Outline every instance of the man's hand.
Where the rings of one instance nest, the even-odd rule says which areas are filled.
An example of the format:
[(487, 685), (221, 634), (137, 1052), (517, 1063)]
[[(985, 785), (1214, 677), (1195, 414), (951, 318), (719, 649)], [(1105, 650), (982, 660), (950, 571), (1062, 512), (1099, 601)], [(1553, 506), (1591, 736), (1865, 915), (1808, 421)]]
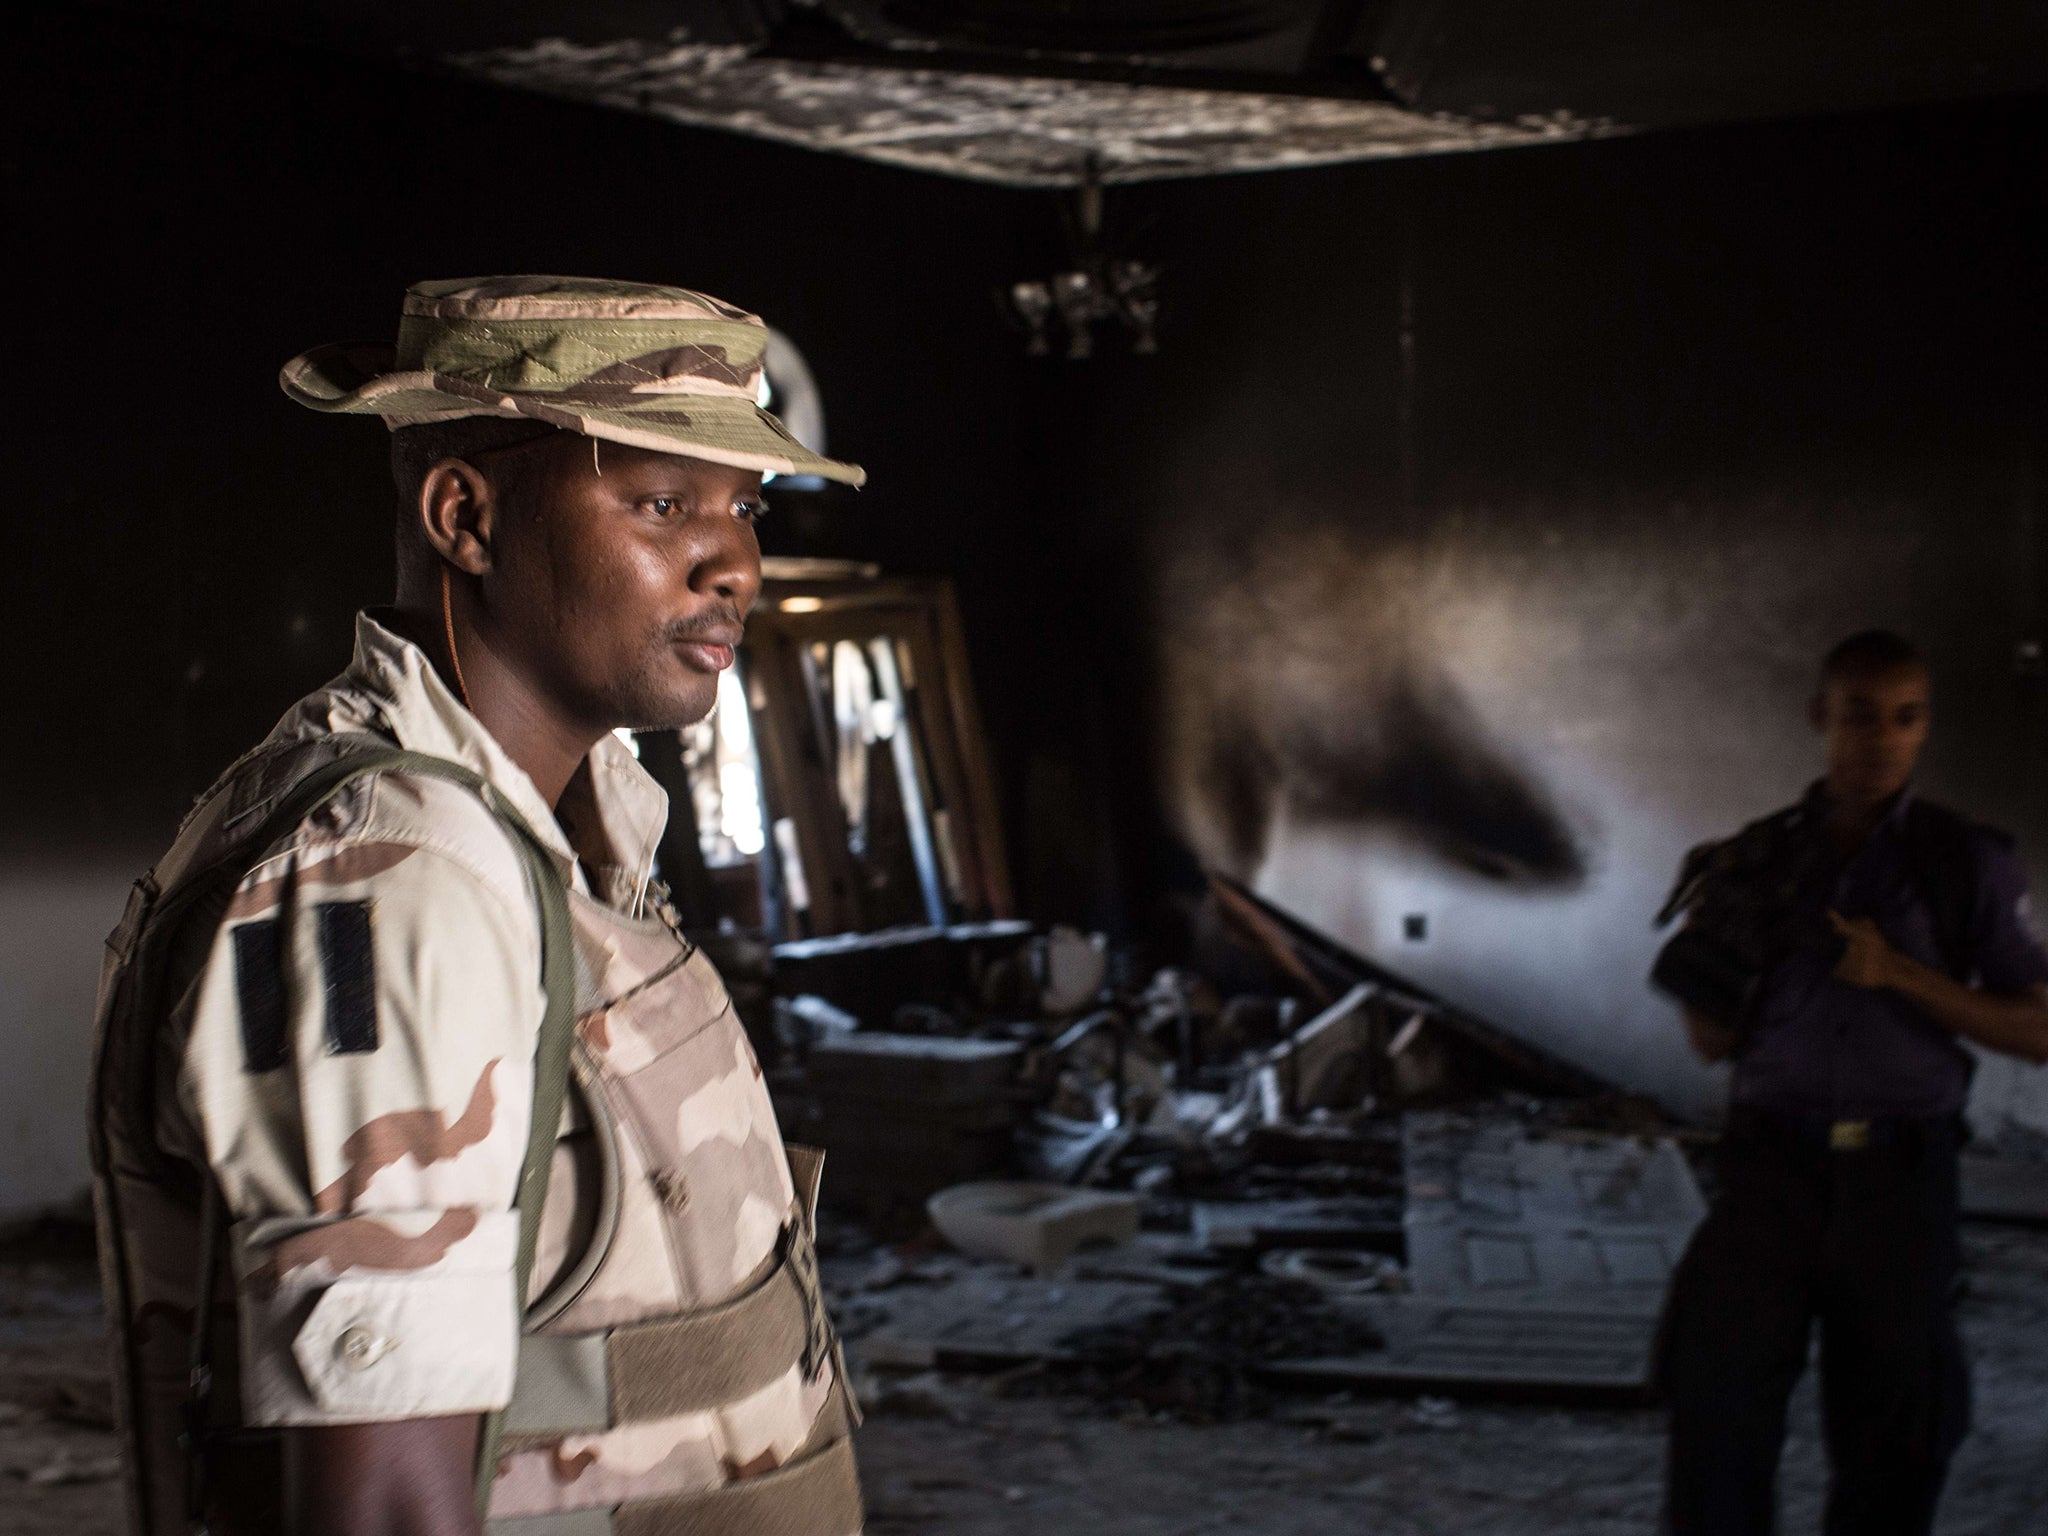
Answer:
[(1891, 990), (1911, 1002), (1933, 1023), (1981, 1046), (2036, 1063), (2048, 1062), (2048, 987), (2037, 987), (2025, 993), (2001, 995), (1970, 987), (1893, 949), (1870, 918), (1845, 918), (1831, 910), (1828, 918), (1847, 946), (1833, 974), (1856, 987)]
[(1899, 955), (1886, 940), (1873, 919), (1867, 917), (1847, 918), (1832, 910), (1828, 914), (1830, 923), (1845, 942), (1844, 951), (1835, 968), (1836, 977), (1850, 985), (1866, 989), (1882, 989), (1894, 986), (1898, 978)]

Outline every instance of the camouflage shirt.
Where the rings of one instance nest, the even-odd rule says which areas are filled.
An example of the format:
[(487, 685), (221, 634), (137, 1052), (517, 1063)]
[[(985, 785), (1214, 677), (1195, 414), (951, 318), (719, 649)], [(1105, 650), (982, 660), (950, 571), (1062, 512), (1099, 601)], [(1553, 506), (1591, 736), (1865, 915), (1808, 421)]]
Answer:
[[(472, 793), (443, 780), (390, 772), (357, 782), (270, 850), (235, 890), (226, 918), (168, 1022), (176, 1080), (163, 1085), (158, 1124), (167, 1150), (214, 1169), (226, 1204), (236, 1305), (241, 1421), (250, 1426), (313, 1425), (494, 1410), (512, 1395), (519, 1324), (511, 1275), (518, 1235), (512, 1197), (527, 1137), (535, 1039), (545, 1003), (539, 984), (539, 926), (528, 884), (504, 828)], [(601, 740), (556, 810), (439, 678), (421, 650), (364, 614), (351, 668), (285, 716), (272, 741), (359, 730), (469, 767), (504, 794), (556, 856), (574, 888), (629, 914), (644, 906), (667, 798), (618, 739)]]

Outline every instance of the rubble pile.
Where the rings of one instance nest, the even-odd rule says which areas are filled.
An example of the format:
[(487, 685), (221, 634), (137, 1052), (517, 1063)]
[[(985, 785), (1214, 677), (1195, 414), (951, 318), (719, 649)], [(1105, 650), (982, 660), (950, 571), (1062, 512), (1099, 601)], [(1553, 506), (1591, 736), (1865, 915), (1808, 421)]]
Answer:
[(1216, 880), (1207, 922), (1222, 937), (1148, 968), (1094, 936), (1012, 922), (814, 938), (774, 950), (770, 1037), (757, 1037), (787, 1134), (827, 1150), (826, 1199), (877, 1236), (910, 1244), (871, 1259), (835, 1291), (871, 1358), (904, 1370), (995, 1369), (1027, 1390), (1058, 1390), (1125, 1409), (1221, 1420), (1258, 1412), (1276, 1383), (1305, 1381), (1313, 1389), (1566, 1383), (1574, 1390), (1636, 1390), (1646, 1375), (1649, 1288), (1674, 1260), (1697, 1196), (1653, 1106), (1620, 1094)]
[(1221, 880), (1212, 910), (1230, 944), (1145, 972), (1099, 937), (1012, 921), (843, 935), (780, 945), (773, 951), (772, 1037), (756, 1041), (775, 1070), (778, 1105), (791, 1136), (823, 1145), (834, 1160), (827, 1194), (882, 1230), (915, 1230), (927, 1198), (953, 1183), (1020, 1175), (1054, 1183), (1138, 1191), (1148, 1197), (1147, 1225), (1187, 1228), (1193, 1202), (1346, 1195), (1391, 1202), (1378, 1224), (1399, 1220), (1398, 1114), (1415, 1106), (1492, 1100), (1565, 1103), (1599, 1118), (1601, 1086), (1288, 920)]

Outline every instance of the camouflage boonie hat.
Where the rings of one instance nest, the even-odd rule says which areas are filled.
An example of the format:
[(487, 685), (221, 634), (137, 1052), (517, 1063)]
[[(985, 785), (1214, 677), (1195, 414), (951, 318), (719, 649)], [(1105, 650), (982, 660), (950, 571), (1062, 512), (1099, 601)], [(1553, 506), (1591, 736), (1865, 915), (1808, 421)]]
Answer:
[(758, 403), (768, 330), (760, 318), (702, 293), (674, 287), (566, 277), (522, 275), (422, 282), (406, 291), (396, 347), (367, 344), (323, 347), (297, 356), (283, 367), (279, 382), (288, 397), (316, 411), (379, 415), (390, 428), (476, 416), (523, 418), (597, 438), (769, 473), (816, 475), (859, 486), (866, 476), (859, 466), (826, 458), (805, 447)]

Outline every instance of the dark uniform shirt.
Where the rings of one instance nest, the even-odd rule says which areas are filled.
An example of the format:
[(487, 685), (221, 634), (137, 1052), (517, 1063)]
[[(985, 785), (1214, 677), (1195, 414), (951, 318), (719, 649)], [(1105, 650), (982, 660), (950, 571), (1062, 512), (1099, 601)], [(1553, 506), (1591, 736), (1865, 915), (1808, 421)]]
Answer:
[[(1895, 992), (1854, 987), (1832, 975), (1840, 949), (1825, 914), (1872, 918), (1892, 948), (1939, 971), (1946, 971), (1930, 900), (1909, 851), (1905, 830), (1908, 789), (1860, 847), (1846, 857), (1830, 857), (1800, 891), (1793, 926), (1799, 937), (1789, 957), (1773, 968), (1763, 987), (1754, 1034), (1734, 1065), (1733, 1102), (1783, 1114), (1840, 1118), (1937, 1115), (1959, 1111), (1964, 1103), (1975, 1061), (1957, 1038)], [(1972, 880), (1963, 980), (1997, 994), (2021, 993), (2048, 981), (2048, 954), (2028, 920), (2026, 871), (2014, 846), (1990, 829), (1970, 829)]]

